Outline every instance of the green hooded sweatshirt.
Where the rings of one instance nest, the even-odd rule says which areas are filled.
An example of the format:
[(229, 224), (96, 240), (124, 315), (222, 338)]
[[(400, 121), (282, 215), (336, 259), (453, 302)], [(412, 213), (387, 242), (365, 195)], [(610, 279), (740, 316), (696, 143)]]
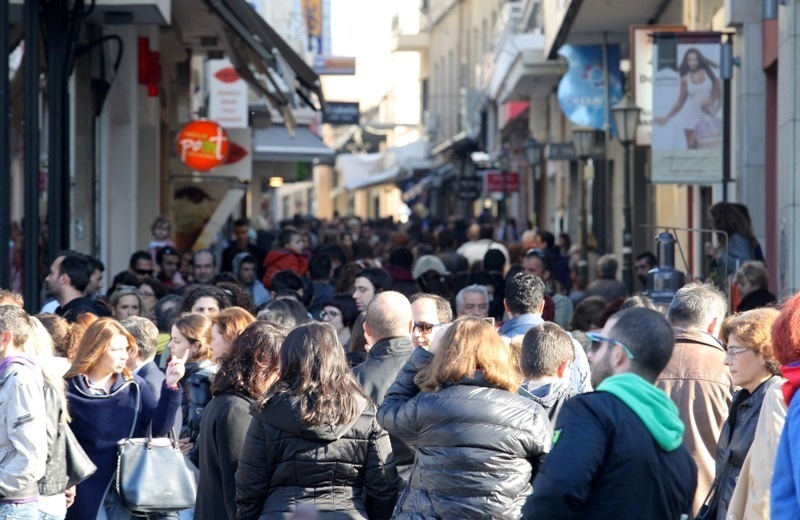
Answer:
[(606, 378), (595, 390), (611, 393), (624, 402), (642, 421), (661, 448), (667, 451), (672, 451), (678, 448), (682, 443), (685, 426), (679, 416), (677, 407), (665, 392), (633, 373), (623, 373)]

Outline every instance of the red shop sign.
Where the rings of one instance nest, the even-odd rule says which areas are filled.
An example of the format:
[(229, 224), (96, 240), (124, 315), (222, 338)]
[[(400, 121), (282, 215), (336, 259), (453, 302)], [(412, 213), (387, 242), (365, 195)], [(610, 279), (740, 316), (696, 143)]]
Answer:
[(199, 120), (188, 123), (177, 135), (177, 148), (181, 161), (193, 170), (202, 171), (209, 171), (224, 163), (229, 151), (230, 145), (227, 134), (223, 128), (213, 121)]
[[(488, 193), (504, 193), (508, 194), (520, 191), (520, 176), (518, 172), (504, 172), (497, 170), (485, 170), (485, 191)], [(504, 178), (505, 176), (505, 190), (503, 188)]]

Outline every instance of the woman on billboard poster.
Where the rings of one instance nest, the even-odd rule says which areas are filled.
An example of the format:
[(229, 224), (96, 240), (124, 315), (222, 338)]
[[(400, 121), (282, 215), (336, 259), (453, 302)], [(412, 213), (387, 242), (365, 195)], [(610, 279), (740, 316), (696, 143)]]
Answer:
[(721, 135), (722, 125), (721, 119), (717, 115), (722, 92), (719, 79), (713, 70), (719, 66), (704, 56), (695, 46), (687, 49), (678, 70), (680, 77), (680, 89), (678, 97), (674, 105), (667, 115), (654, 118), (654, 124), (663, 126), (677, 115), (684, 131), (687, 148), (691, 149), (713, 147), (714, 141), (718, 142)]

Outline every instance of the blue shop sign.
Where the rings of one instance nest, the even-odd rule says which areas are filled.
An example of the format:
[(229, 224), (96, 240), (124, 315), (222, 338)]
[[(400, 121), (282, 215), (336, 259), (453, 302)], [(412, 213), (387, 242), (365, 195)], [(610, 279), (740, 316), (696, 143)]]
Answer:
[[(610, 105), (616, 104), (622, 98), (622, 85), (620, 67), (620, 46), (617, 44), (607, 45), (607, 58), (608, 74), (603, 70), (603, 45), (563, 45), (557, 52), (568, 60), (569, 66), (567, 73), (561, 79), (558, 89), (558, 98), (562, 111), (574, 125), (600, 129), (604, 129), (607, 115), (605, 82), (608, 78)], [(615, 131), (612, 117), (612, 133)]]

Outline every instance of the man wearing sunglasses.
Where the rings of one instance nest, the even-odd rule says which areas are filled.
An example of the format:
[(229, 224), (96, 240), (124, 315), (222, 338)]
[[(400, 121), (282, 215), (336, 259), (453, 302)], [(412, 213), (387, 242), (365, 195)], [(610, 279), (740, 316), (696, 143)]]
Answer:
[(415, 293), (410, 299), (413, 319), (412, 340), (412, 344), (416, 347), (420, 346), (428, 349), (434, 336), (443, 326), (452, 322), (453, 317), (451, 305), (447, 300), (438, 295), (423, 293)]
[(673, 331), (661, 313), (645, 308), (631, 308), (610, 317), (600, 334), (592, 336), (592, 381), (597, 391), (572, 397), (562, 407), (555, 426), (552, 449), (535, 479), (532, 493), (523, 512), (523, 518), (574, 519), (624, 518), (677, 519), (690, 513), (697, 481), (696, 465), (683, 443), (684, 426), (676, 406), (664, 392), (654, 386), (655, 380), (669, 361), (674, 347)]
[(145, 251), (136, 251), (130, 256), (128, 270), (130, 273), (135, 275), (140, 283), (147, 277), (153, 277), (154, 273), (154, 268), (152, 258), (149, 252)]

